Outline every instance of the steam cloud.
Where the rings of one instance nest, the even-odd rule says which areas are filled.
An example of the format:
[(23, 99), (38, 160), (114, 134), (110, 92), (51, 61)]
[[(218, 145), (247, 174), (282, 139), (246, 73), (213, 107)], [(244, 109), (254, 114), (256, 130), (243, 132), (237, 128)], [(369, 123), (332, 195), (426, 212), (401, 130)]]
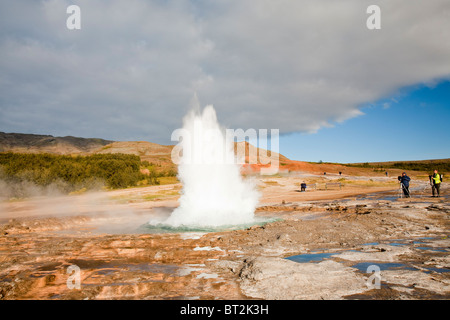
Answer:
[(254, 213), (259, 196), (252, 181), (243, 179), (240, 173), (240, 167), (237, 162), (231, 163), (225, 159), (234, 158), (233, 144), (228, 145), (224, 132), (219, 125), (214, 107), (209, 105), (201, 112), (198, 104), (184, 119), (184, 128), (185, 135), (180, 143), (183, 151), (179, 166), (179, 178), (183, 185), (182, 194), (180, 198), (180, 205), (164, 223), (175, 227), (188, 226), (216, 227), (226, 225), (236, 225), (254, 222)]

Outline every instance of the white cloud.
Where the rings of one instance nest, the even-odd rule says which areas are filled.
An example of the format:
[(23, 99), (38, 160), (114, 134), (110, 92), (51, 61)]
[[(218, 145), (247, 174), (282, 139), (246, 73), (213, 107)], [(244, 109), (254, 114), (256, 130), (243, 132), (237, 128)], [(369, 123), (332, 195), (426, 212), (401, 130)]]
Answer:
[(283, 132), (301, 131), (312, 132), (361, 114), (359, 107), (390, 95), (400, 88), (418, 83), (431, 83), (450, 75), (450, 3), (446, 0), (422, 0), (377, 1), (382, 13), (381, 30), (366, 29), (367, 8), (372, 2), (363, 0), (279, 1), (226, 0), (208, 1), (80, 0), (82, 30), (72, 32), (66, 28), (66, 8), (72, 1), (18, 1), (0, 4), (0, 127), (2, 131), (29, 132), (98, 137), (112, 139), (143, 139), (169, 144), (171, 132), (180, 125), (193, 93), (197, 92), (202, 104), (215, 104), (220, 122), (231, 128), (278, 128)]

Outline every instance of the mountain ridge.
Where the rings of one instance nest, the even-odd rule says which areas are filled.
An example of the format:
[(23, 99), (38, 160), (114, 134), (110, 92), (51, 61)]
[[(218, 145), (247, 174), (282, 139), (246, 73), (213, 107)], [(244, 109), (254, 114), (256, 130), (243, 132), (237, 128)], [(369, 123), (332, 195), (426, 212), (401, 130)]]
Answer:
[[(31, 153), (48, 153), (64, 155), (85, 155), (115, 153), (133, 154), (140, 156), (142, 161), (147, 161), (163, 170), (178, 169), (172, 160), (172, 151), (175, 145), (163, 145), (146, 141), (115, 141), (96, 138), (83, 138), (70, 136), (60, 137), (49, 135), (14, 133), (0, 132), (0, 152)], [(289, 159), (283, 155), (275, 153), (279, 160), (279, 171), (290, 171), (313, 172), (322, 174), (327, 173), (337, 173), (357, 174), (368, 173), (373, 170), (373, 166), (384, 166), (394, 161), (368, 163), (368, 168), (362, 167), (359, 163), (351, 164), (325, 163), (313, 163)], [(234, 149), (236, 156), (245, 158), (244, 172), (257, 172), (263, 167), (262, 163), (271, 163), (270, 156), (272, 152), (264, 150), (260, 153), (258, 148), (244, 141), (235, 143)], [(450, 162), (450, 159), (435, 159), (433, 160), (425, 160), (421, 162), (429, 162), (439, 161)], [(393, 173), (401, 169), (392, 169)], [(420, 162), (420, 160), (403, 162)]]
[(57, 137), (50, 135), (16, 133), (10, 133), (0, 132), (0, 152), (6, 152), (39, 153), (44, 152), (58, 154), (66, 154), (89, 153), (101, 147), (111, 143), (114, 141), (97, 138), (83, 138), (71, 136)]

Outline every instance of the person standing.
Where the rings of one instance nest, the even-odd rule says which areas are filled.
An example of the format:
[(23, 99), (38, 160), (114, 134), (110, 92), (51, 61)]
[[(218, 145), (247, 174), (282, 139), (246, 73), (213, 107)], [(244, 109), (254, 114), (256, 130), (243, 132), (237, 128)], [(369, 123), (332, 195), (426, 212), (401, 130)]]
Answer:
[(305, 192), (306, 190), (306, 184), (307, 183), (303, 182), (301, 184), (301, 192)]
[(440, 186), (442, 181), (442, 177), (438, 172), (437, 170), (434, 170), (434, 174), (432, 175), (430, 175), (430, 180), (432, 187), (432, 196), (435, 197), (435, 196), (439, 197), (440, 195)]
[(409, 176), (408, 177), (404, 171), (402, 174), (402, 176), (399, 176), (398, 179), (401, 184), (403, 192), (406, 198), (410, 198), (409, 185), (410, 180), (411, 180)]

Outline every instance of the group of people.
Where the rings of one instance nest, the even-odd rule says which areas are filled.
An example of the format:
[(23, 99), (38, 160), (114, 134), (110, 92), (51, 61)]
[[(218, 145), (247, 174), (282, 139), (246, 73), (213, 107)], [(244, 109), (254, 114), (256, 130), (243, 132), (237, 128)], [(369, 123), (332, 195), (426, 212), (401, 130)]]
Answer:
[[(429, 176), (430, 183), (432, 187), (432, 196), (435, 197), (440, 197), (440, 186), (444, 177), (440, 174), (435, 169), (433, 174)], [(402, 174), (403, 175), (398, 177), (398, 179), (401, 184), (402, 190), (406, 198), (410, 198), (409, 184), (411, 180), (409, 176), (408, 177), (404, 171)]]
[[(430, 183), (432, 187), (432, 197), (440, 197), (440, 187), (443, 180), (443, 175), (438, 173), (438, 170), (434, 170), (433, 174), (429, 176)], [(406, 198), (410, 198), (410, 193), (409, 186), (411, 179), (404, 171), (401, 176), (398, 176), (398, 181), (400, 182), (403, 193)], [(307, 187), (305, 182), (301, 182), (301, 192), (305, 192)], [(386, 174), (387, 176), (387, 172), (386, 170)], [(338, 173), (341, 174), (341, 172)]]

